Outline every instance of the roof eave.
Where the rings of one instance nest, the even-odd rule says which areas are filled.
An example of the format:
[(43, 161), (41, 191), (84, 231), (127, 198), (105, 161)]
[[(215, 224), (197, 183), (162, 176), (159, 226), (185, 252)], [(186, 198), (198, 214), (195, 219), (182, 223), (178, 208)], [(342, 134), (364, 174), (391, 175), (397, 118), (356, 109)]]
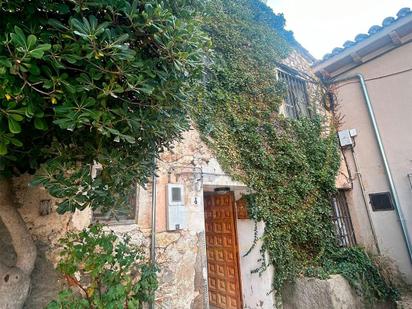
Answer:
[(314, 64), (313, 67), (314, 72), (318, 75), (325, 75), (331, 77), (335, 77), (366, 62), (379, 56), (412, 40), (412, 14), (401, 19), (386, 27), (377, 33), (351, 47), (350, 47), (326, 60)]

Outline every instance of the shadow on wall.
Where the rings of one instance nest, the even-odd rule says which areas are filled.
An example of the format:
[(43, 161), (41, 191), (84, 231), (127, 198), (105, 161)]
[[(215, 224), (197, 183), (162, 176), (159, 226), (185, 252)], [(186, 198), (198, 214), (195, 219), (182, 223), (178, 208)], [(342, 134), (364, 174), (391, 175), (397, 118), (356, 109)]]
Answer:
[[(34, 270), (32, 274), (32, 285), (31, 290), (24, 307), (26, 309), (43, 309), (51, 300), (55, 299), (62, 287), (62, 283), (57, 274), (51, 262), (46, 258), (45, 253), (48, 247), (44, 244), (38, 241), (36, 244), (38, 252)], [(16, 257), (11, 241), (10, 236), (2, 221), (0, 219), (0, 260), (4, 261), (7, 265), (14, 265)]]

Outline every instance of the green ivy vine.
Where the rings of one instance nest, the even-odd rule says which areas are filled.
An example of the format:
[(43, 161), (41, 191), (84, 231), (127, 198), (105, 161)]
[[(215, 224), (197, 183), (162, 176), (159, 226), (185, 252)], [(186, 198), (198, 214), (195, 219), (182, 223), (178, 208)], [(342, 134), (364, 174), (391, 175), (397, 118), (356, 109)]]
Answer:
[(257, 221), (264, 221), (265, 229), (262, 237), (261, 264), (255, 272), (262, 272), (271, 264), (274, 268), (273, 289), (279, 294), (285, 283), (293, 281), (296, 277), (303, 274), (321, 276), (321, 274), (342, 273), (355, 287), (360, 281), (360, 291), (377, 298), (387, 298), (396, 297), (396, 293), (384, 280), (366, 253), (360, 248), (340, 249), (336, 243), (331, 215), (330, 200), (335, 191), (335, 180), (340, 162), (333, 121), (317, 116), (295, 120), (286, 118), (278, 112), (284, 93), (284, 85), (276, 79), (276, 65), (288, 56), (289, 51), (298, 46), (291, 33), (284, 30), (285, 21), (282, 15), (276, 15), (268, 7), (258, 0), (216, 0), (208, 3), (207, 8), (208, 15), (204, 19), (204, 29), (212, 39), (214, 53), (206, 81), (207, 90), (200, 104), (192, 112), (192, 116), (205, 141), (215, 153), (220, 164), (229, 175), (248, 186), (253, 193), (246, 196), (250, 217)]

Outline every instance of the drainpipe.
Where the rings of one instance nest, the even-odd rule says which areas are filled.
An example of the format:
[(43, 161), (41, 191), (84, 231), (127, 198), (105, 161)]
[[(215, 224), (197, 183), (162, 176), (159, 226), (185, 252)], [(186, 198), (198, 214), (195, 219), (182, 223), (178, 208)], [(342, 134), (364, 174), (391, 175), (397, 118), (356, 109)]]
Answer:
[[(151, 231), (151, 244), (150, 259), (151, 265), (155, 265), (156, 261), (156, 254), (155, 250), (156, 246), (156, 192), (157, 194), (156, 188), (156, 184), (157, 178), (155, 173), (156, 171), (156, 158), (153, 159), (154, 166), (153, 164), (152, 185), (152, 203), (151, 208), (152, 206)], [(149, 305), (149, 309), (154, 309), (155, 307), (154, 302), (150, 302)]]
[(384, 167), (387, 179), (389, 183), (391, 193), (394, 201), (396, 212), (400, 222), (403, 235), (407, 247), (409, 258), (412, 263), (412, 246), (411, 241), (409, 235), (408, 229), (400, 203), (399, 197), (395, 186), (393, 178), (388, 161), (386, 155), (380, 133), (371, 102), (367, 88), (364, 78), (362, 74), (356, 74), (354, 76), (342, 79), (334, 80), (331, 82), (336, 83), (356, 78), (359, 80), (364, 99), (367, 107), (369, 116), (372, 123), (374, 133), (378, 146), (380, 154), (384, 164)]

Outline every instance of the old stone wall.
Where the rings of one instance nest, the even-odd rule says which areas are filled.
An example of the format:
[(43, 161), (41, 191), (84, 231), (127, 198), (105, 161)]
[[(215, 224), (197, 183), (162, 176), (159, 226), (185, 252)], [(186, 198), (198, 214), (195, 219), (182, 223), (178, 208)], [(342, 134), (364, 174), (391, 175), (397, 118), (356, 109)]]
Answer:
[[(174, 150), (164, 153), (158, 163), (159, 169), (157, 183), (157, 212), (158, 216), (156, 220), (157, 233), (156, 257), (161, 270), (159, 274), (159, 289), (156, 295), (156, 303), (159, 308), (203, 308), (205, 301), (205, 273), (206, 257), (204, 241), (204, 224), (202, 202), (203, 192), (198, 183), (197, 167), (207, 164), (211, 157), (211, 153), (201, 141), (199, 136), (195, 130), (190, 130), (184, 134), (183, 142), (176, 143)], [(48, 195), (44, 188), (30, 186), (31, 176), (24, 175), (13, 180), (16, 201), (20, 212), (38, 248), (38, 256), (32, 278), (32, 289), (26, 304), (26, 308), (35, 309), (42, 308), (55, 298), (59, 290), (63, 287), (64, 281), (54, 270), (59, 258), (59, 239), (72, 230), (79, 230), (88, 226), (92, 221), (92, 212), (88, 210), (71, 214), (60, 215), (56, 213), (57, 200)], [(151, 207), (151, 184), (147, 191), (139, 187), (137, 201), (137, 211), (136, 222), (115, 222), (107, 227), (120, 235), (127, 233), (131, 238), (132, 243), (144, 247), (148, 256), (150, 247)], [(168, 232), (166, 228), (166, 185), (170, 182), (179, 182), (185, 184), (185, 204), (187, 208), (187, 219), (190, 224), (190, 229)], [(8, 261), (11, 266), (15, 260), (15, 255), (8, 232), (0, 220), (0, 259)]]
[[(26, 309), (38, 309), (42, 308), (55, 298), (64, 285), (64, 281), (55, 270), (59, 257), (59, 239), (69, 231), (85, 228), (91, 223), (91, 212), (87, 210), (73, 214), (60, 215), (56, 213), (57, 200), (49, 196), (43, 188), (29, 186), (31, 176), (26, 175), (14, 179), (14, 188), (19, 211), (27, 225), (37, 246), (38, 252), (35, 268), (32, 275), (32, 288), (25, 305)], [(157, 262), (160, 268), (159, 279), (160, 283), (156, 298), (156, 303), (159, 308), (171, 308), (175, 309), (194, 308), (203, 308), (204, 298), (204, 282), (203, 269), (205, 261), (205, 253), (200, 244), (204, 244), (204, 232), (182, 231), (168, 232), (161, 228), (156, 237), (157, 244), (156, 249)], [(106, 227), (119, 235), (127, 234), (132, 237), (130, 242), (145, 249), (147, 256), (149, 255), (150, 241), (150, 229), (141, 227), (137, 224), (123, 224), (119, 222)], [(0, 259), (7, 261), (10, 265), (14, 264), (16, 258), (11, 242), (10, 236), (0, 220)], [(159, 226), (165, 226), (162, 221)], [(49, 205), (45, 211), (45, 204)]]
[(361, 309), (365, 308), (384, 309), (390, 309), (395, 308), (394, 304), (385, 302), (377, 303), (369, 303), (360, 297), (344, 278), (340, 275), (333, 275), (328, 279), (324, 280), (316, 278), (298, 278), (295, 283), (290, 285), (285, 288), (282, 295), (283, 305), (283, 309), (321, 309), (325, 308), (336, 309)]
[(359, 309), (363, 308), (362, 302), (343, 277), (336, 275), (327, 280), (322, 280), (315, 278), (300, 278), (294, 283), (285, 288), (283, 295), (284, 309), (297, 309), (302, 308), (309, 309), (330, 308), (353, 309)]
[[(25, 175), (13, 179), (13, 184), (16, 204), (34, 240), (38, 250), (38, 254), (32, 276), (32, 285), (30, 293), (25, 305), (26, 309), (35, 309), (42, 308), (55, 298), (57, 294), (63, 285), (63, 281), (54, 270), (58, 260), (58, 255), (59, 249), (58, 240), (69, 230), (86, 226), (88, 216), (86, 212), (81, 213), (62, 215), (56, 214), (56, 200), (49, 196), (44, 188), (30, 186), (31, 176)], [(11, 242), (10, 236), (0, 220), (0, 259), (13, 265), (16, 257)]]
[[(201, 247), (199, 243), (204, 236), (198, 233), (193, 233), (183, 230), (181, 231), (169, 232), (163, 231), (156, 234), (156, 261), (159, 267), (160, 271), (158, 276), (159, 280), (159, 287), (156, 293), (155, 305), (159, 308), (181, 309), (196, 308), (203, 308), (203, 294), (204, 290), (203, 285), (201, 263)], [(131, 236), (131, 243), (141, 247), (145, 250), (146, 256), (149, 257), (150, 249), (150, 229), (142, 229), (136, 224), (117, 224), (106, 227), (108, 230), (112, 230), (118, 235), (122, 235), (126, 234)]]

